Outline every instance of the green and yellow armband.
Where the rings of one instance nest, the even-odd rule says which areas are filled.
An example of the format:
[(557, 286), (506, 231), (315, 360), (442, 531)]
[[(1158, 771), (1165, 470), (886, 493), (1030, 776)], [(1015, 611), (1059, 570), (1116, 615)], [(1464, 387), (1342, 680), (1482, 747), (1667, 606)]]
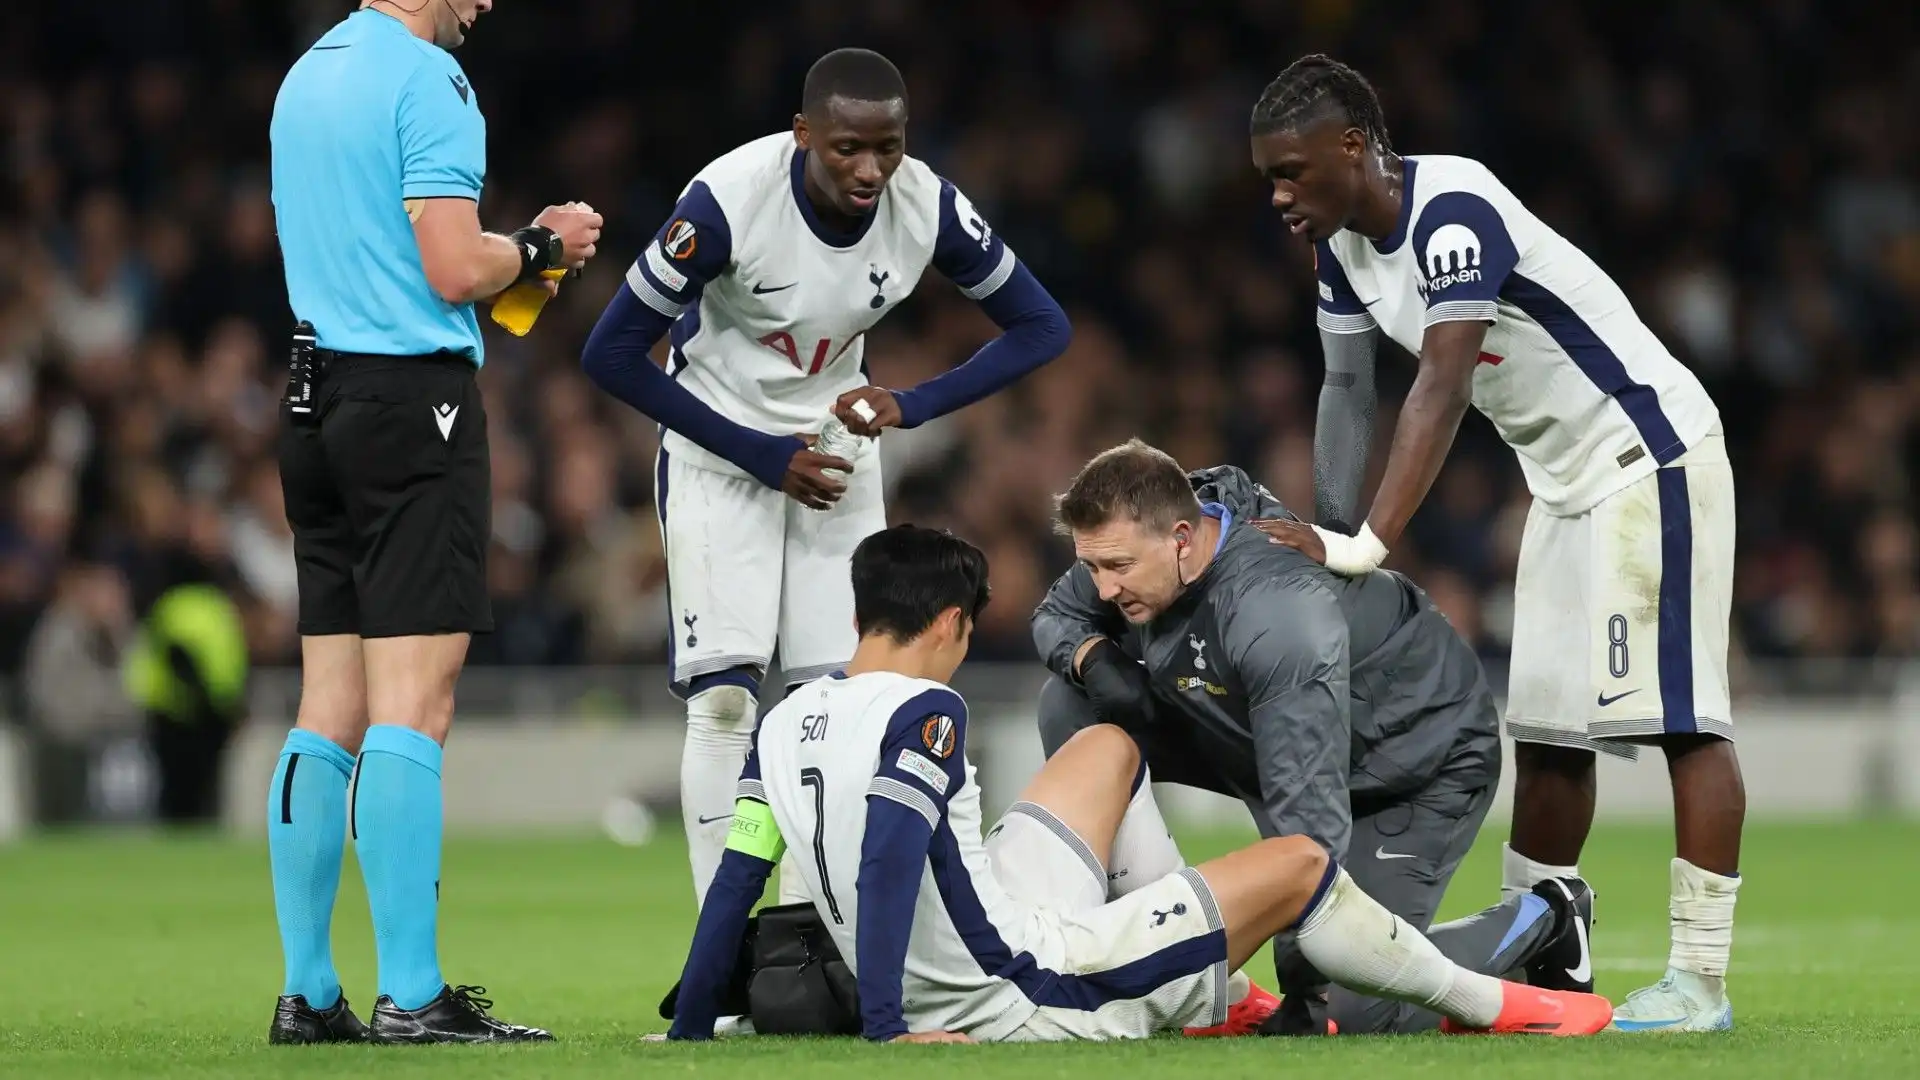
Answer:
[(786, 848), (769, 806), (757, 800), (742, 798), (737, 800), (726, 847), (769, 863), (777, 863)]

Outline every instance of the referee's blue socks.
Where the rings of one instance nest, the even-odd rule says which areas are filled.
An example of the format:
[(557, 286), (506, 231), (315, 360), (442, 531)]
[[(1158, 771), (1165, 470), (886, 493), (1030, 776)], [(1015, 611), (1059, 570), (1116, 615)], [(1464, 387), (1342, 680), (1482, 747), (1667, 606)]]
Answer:
[(441, 777), (442, 748), (427, 735), (400, 725), (376, 725), (369, 727), (361, 749), (353, 812), (356, 850), (366, 886), (377, 948), (379, 992), (403, 1010), (420, 1009), (436, 997), (445, 986), (437, 960), (436, 930), (443, 815)]
[(267, 799), (269, 849), (276, 910), (285, 961), (284, 995), (302, 995), (313, 1008), (326, 1011), (340, 998), (340, 983), (331, 954), (330, 925), (339, 882), (347, 825), (347, 789), (355, 757), (333, 742), (308, 730), (291, 729), (280, 754)]

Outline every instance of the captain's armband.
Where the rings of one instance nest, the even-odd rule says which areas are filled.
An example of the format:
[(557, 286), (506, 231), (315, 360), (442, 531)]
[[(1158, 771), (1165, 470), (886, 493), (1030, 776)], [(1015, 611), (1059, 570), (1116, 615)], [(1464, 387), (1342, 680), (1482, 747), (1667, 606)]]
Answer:
[(725, 848), (771, 863), (777, 863), (784, 852), (786, 846), (768, 805), (755, 799), (742, 798), (737, 800)]

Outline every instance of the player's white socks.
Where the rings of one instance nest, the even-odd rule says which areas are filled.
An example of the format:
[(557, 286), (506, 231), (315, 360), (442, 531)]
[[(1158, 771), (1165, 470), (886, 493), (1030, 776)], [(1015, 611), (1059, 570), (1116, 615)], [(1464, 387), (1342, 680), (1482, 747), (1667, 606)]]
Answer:
[(1515, 851), (1510, 844), (1503, 843), (1502, 848), (1502, 900), (1528, 892), (1537, 883), (1554, 877), (1579, 877), (1578, 865), (1560, 866), (1536, 862)]
[(1150, 775), (1143, 764), (1139, 781), (1114, 837), (1108, 861), (1108, 891), (1110, 900), (1119, 898), (1184, 868), (1186, 864), (1153, 797)]
[(1504, 994), (1498, 979), (1459, 967), (1447, 959), (1424, 935), (1386, 910), (1353, 882), (1344, 870), (1337, 870), (1335, 880), (1298, 928), (1296, 938), (1302, 953), (1317, 969), (1338, 984), (1366, 994), (1423, 1005), (1474, 1028), (1490, 1027), (1501, 1013)]
[(1681, 858), (1673, 858), (1671, 865), (1670, 924), (1671, 936), (1669, 968), (1715, 979), (1724, 979), (1729, 965), (1735, 904), (1742, 879), (1720, 875), (1702, 869)]
[(718, 684), (693, 695), (687, 700), (688, 724), (681, 763), (680, 786), (682, 812), (697, 903), (702, 903), (718, 867), (730, 826), (739, 778), (749, 750), (758, 705), (754, 693), (746, 687)]

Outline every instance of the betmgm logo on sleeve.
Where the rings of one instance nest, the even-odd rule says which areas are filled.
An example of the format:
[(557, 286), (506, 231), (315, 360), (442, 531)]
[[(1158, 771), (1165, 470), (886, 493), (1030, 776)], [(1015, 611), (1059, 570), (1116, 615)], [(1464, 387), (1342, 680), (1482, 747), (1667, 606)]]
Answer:
[(1421, 259), (1419, 276), (1422, 294), (1445, 290), (1454, 286), (1481, 281), (1482, 277), (1482, 242), (1471, 228), (1457, 223), (1450, 223), (1437, 228), (1429, 238)]

